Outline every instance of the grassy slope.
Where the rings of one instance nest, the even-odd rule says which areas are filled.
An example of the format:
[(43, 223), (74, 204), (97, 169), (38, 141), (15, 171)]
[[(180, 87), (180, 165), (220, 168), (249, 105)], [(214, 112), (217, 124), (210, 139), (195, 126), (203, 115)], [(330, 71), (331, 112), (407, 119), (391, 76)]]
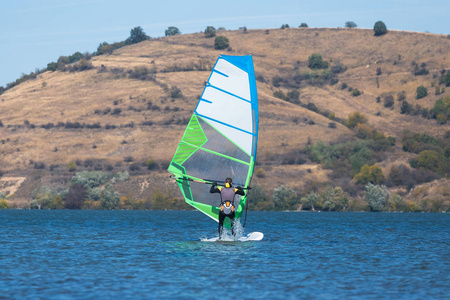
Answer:
[[(6, 141), (0, 145), (0, 167), (8, 174), (25, 174), (30, 179), (40, 177), (39, 182), (29, 183), (29, 192), (39, 184), (50, 183), (49, 172), (43, 171), (31, 177), (30, 160), (59, 165), (65, 170), (68, 163), (75, 160), (98, 159), (113, 164), (123, 164), (124, 157), (132, 156), (137, 163), (150, 158), (160, 161), (170, 161), (185, 127), (177, 122), (190, 117), (218, 54), (240, 55), (253, 54), (256, 76), (262, 76), (266, 82), (257, 81), (260, 107), (259, 159), (263, 164), (292, 150), (304, 148), (309, 138), (314, 143), (320, 140), (335, 142), (354, 134), (338, 122), (336, 130), (328, 127), (329, 119), (306, 109), (273, 97), (273, 92), (277, 90), (271, 83), (274, 76), (286, 77), (297, 69), (301, 72), (307, 69), (308, 56), (317, 52), (332, 65), (339, 62), (348, 68), (346, 72), (339, 74), (339, 83), (335, 85), (314, 86), (303, 84), (300, 89), (300, 100), (304, 103), (311, 102), (321, 109), (327, 109), (335, 113), (336, 117), (345, 118), (352, 112), (359, 111), (367, 115), (371, 126), (389, 135), (395, 136), (399, 146), (401, 132), (405, 129), (441, 136), (446, 129), (434, 121), (415, 116), (407, 116), (399, 114), (400, 106), (397, 100), (393, 109), (387, 109), (375, 99), (384, 93), (405, 91), (407, 100), (411, 103), (431, 108), (435, 100), (450, 93), (436, 96), (431, 85), (439, 71), (450, 66), (450, 40), (445, 36), (406, 32), (390, 32), (382, 37), (373, 37), (373, 30), (345, 29), (280, 29), (276, 30), (250, 30), (246, 35), (241, 31), (219, 32), (230, 39), (231, 51), (221, 52), (213, 49), (214, 39), (206, 39), (202, 33), (161, 38), (122, 48), (111, 54), (92, 58), (94, 69), (82, 72), (45, 72), (36, 79), (20, 84), (0, 96), (0, 119), (4, 125), (0, 130), (0, 139)], [(305, 183), (328, 181), (327, 171), (316, 165), (282, 166), (275, 165), (266, 168), (266, 178), (257, 180), (269, 190), (283, 183), (302, 190)], [(25, 120), (37, 126), (51, 122), (77, 122), (91, 124), (99, 121), (103, 129), (31, 129), (24, 125)], [(155, 80), (145, 81), (127, 78), (126, 72), (140, 66), (156, 70)], [(398, 148), (380, 164), (386, 171), (391, 163), (406, 162), (409, 156)], [(140, 181), (171, 185), (162, 173), (153, 173)], [(414, 76), (412, 62), (427, 64), (430, 74), (426, 76)], [(342, 81), (364, 92), (360, 97), (352, 97), (348, 91), (339, 88)], [(421, 85), (428, 87), (429, 97), (415, 101), (416, 88)], [(167, 88), (177, 86), (185, 97), (172, 100)], [(119, 116), (94, 112), (107, 109), (121, 108)], [(120, 126), (134, 122), (135, 126), (105, 130), (105, 124)], [(202, 65), (207, 70), (183, 72), (179, 70)], [(149, 101), (163, 110), (159, 111), (146, 109)], [(155, 122), (154, 126), (140, 126), (145, 121)], [(376, 76), (376, 68), (381, 68), (383, 74)], [(99, 72), (103, 64), (107, 72)], [(26, 198), (28, 193), (18, 194)], [(129, 110), (130, 105), (137, 110)]]

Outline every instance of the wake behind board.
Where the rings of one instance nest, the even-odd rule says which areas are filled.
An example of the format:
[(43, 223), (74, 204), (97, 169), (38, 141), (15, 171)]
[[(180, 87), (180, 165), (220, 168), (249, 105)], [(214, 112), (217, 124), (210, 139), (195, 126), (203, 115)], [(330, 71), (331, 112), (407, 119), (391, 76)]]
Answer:
[(242, 242), (255, 241), (259, 241), (263, 239), (264, 235), (263, 233), (259, 232), (254, 232), (247, 234), (247, 236), (243, 236), (236, 240), (230, 239), (225, 239), (219, 240), (219, 237), (216, 237), (208, 239), (201, 239), (201, 241), (208, 242), (214, 242), (218, 241), (225, 242), (232, 242), (237, 241)]

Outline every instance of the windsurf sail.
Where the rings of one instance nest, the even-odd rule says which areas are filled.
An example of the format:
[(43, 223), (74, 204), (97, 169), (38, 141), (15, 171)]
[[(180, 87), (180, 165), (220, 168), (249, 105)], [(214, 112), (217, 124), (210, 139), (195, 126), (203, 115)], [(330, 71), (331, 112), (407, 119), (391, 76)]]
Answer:
[[(182, 137), (177, 149), (168, 169), (173, 175), (177, 182), (186, 202), (218, 222), (220, 198), (217, 194), (210, 194), (210, 183), (215, 182), (222, 183), (228, 177), (233, 178), (233, 186), (249, 187), (252, 178), (257, 151), (258, 129), (258, 110), (257, 91), (252, 56), (232, 56), (220, 55), (216, 62), (193, 114)], [(235, 200), (236, 218), (241, 217), (248, 196), (237, 196)], [(230, 221), (226, 218), (225, 225)]]

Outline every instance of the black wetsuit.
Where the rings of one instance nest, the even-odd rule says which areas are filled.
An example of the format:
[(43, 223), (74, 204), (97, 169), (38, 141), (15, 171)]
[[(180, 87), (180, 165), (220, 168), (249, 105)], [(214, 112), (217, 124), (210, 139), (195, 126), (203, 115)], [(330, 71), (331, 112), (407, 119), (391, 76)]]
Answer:
[[(221, 195), (221, 204), (226, 201), (230, 201), (234, 204), (234, 195), (237, 194), (244, 196), (246, 194), (245, 193), (242, 188), (236, 188), (232, 187), (228, 188), (224, 187), (218, 187), (217, 189), (216, 185), (212, 185), (210, 189), (210, 193), (220, 193)], [(221, 238), (223, 230), (223, 224), (225, 217), (229, 217), (231, 224), (232, 235), (234, 236), (235, 234), (234, 230), (235, 220), (235, 211), (232, 211), (229, 215), (225, 214), (222, 210), (219, 213), (219, 223), (218, 227), (219, 235), (219, 239)], [(225, 189), (233, 189), (227, 193), (223, 193), (221, 192)], [(226, 199), (224, 199), (223, 195), (225, 194)]]

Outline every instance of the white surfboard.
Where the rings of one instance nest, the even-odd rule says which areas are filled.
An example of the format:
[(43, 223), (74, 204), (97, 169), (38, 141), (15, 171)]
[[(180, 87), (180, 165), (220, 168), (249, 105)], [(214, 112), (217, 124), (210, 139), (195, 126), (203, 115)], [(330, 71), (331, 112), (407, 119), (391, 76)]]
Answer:
[(232, 242), (237, 241), (241, 242), (254, 241), (259, 241), (263, 239), (264, 235), (263, 233), (259, 232), (253, 232), (251, 233), (250, 233), (245, 236), (240, 237), (239, 239), (235, 240), (228, 238), (226, 238), (219, 240), (219, 237), (217, 237), (206, 239), (201, 239), (201, 241), (208, 242), (213, 242), (217, 241), (226, 242)]

